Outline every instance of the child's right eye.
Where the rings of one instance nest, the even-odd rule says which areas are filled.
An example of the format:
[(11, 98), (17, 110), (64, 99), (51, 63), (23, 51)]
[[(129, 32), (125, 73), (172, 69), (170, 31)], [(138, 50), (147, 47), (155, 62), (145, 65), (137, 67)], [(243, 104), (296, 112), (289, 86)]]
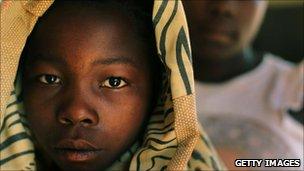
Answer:
[(61, 84), (62, 81), (61, 80), (58, 76), (48, 74), (44, 74), (39, 76), (38, 77), (38, 81), (45, 84), (52, 85), (57, 84)]
[(123, 87), (127, 85), (126, 81), (119, 77), (110, 77), (107, 79), (103, 82), (102, 82), (101, 86), (107, 88), (114, 89), (118, 89)]

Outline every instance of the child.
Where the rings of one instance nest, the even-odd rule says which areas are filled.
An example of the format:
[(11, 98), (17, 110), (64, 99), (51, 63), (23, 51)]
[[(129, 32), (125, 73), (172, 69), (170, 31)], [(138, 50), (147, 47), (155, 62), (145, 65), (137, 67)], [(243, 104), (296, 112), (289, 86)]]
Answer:
[[(301, 159), (303, 164), (303, 126), (289, 115), (287, 111), (303, 111), (303, 64), (297, 67), (269, 53), (262, 53), (252, 50), (251, 44), (263, 19), (267, 6), (267, 1), (191, 1), (185, 0), (184, 3), (188, 21), (193, 50), (194, 70), (197, 82), (196, 83), (197, 101), (200, 120), (204, 125), (229, 169), (234, 170), (241, 169), (266, 170), (266, 167), (236, 168), (234, 161), (239, 158), (250, 159), (284, 158)], [(282, 170), (304, 170), (299, 167), (286, 167)]]
[[(118, 4), (109, 1), (104, 3), (88, 2), (67, 2), (63, 3), (55, 2), (37, 24), (25, 48), (25, 66), (23, 86), (25, 110), (30, 127), (37, 142), (42, 158), (47, 161), (40, 161), (40, 164), (46, 164), (40, 168), (51, 168), (52, 160), (63, 170), (96, 170), (106, 168), (134, 143), (150, 111), (152, 100), (152, 95), (158, 92), (153, 92), (152, 61), (155, 58), (152, 41), (146, 40), (141, 40), (143, 33), (134, 22), (126, 10)], [(41, 124), (42, 120), (48, 121)]]
[[(36, 24), (23, 49), (20, 73), (22, 84), (22, 93), (18, 88), (20, 80), (16, 79), (16, 91), (13, 92), (4, 114), (1, 113), (1, 169), (75, 170), (162, 170), (167, 168), (171, 170), (192, 169), (215, 169), (220, 167), (212, 151), (212, 147), (202, 140), (208, 141), (203, 133), (196, 146), (198, 132), (196, 123), (193, 98), (193, 82), (191, 74), (191, 65), (188, 53), (182, 53), (182, 48), (188, 49), (186, 33), (184, 29), (182, 7), (180, 1), (170, 2), (170, 7), (179, 8), (179, 12), (175, 12), (176, 17), (174, 26), (181, 30), (179, 35), (167, 33), (164, 40), (159, 31), (166, 32), (160, 25), (164, 23), (162, 15), (174, 14), (157, 8), (166, 3), (158, 1), (155, 5), (155, 11), (154, 24), (160, 55), (166, 67), (162, 69), (156, 56), (153, 28), (150, 20), (152, 12), (152, 4), (138, 4), (141, 2), (129, 2), (105, 0), (100, 2), (94, 1), (60, 2), (15, 2), (7, 6), (7, 13), (11, 12), (19, 6), (27, 10), (25, 15), (43, 15)], [(35, 16), (29, 16), (22, 19), (33, 19), (29, 24), (35, 23)], [(140, 8), (145, 5), (149, 6), (151, 12), (145, 13), (149, 8)], [(13, 99), (21, 94), (22, 99)], [(158, 77), (158, 72), (162, 72), (162, 78)], [(179, 37), (174, 42), (172, 37)], [(176, 49), (169, 45), (176, 45)], [(171, 52), (178, 52), (175, 56)]]

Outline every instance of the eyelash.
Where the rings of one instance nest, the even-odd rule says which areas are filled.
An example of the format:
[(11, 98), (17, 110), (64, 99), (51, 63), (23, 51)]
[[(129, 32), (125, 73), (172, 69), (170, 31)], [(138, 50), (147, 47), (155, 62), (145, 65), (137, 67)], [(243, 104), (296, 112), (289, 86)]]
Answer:
[[(124, 79), (120, 77), (110, 76), (112, 77), (108, 77), (106, 80), (102, 81), (100, 87), (102, 88), (119, 89), (124, 87), (128, 85), (127, 81)], [(42, 74), (37, 77), (37, 80), (41, 83), (48, 85), (57, 85), (62, 84), (62, 82), (61, 78), (55, 75), (47, 74)]]

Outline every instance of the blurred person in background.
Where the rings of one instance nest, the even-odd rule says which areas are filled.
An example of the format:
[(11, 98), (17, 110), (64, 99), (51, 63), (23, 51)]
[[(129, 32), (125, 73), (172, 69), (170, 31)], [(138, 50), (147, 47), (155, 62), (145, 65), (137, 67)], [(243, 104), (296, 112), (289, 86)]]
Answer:
[[(280, 168), (284, 170), (290, 169), (295, 170), (303, 169), (303, 126), (289, 115), (288, 111), (303, 111), (303, 62), (296, 66), (284, 60), (269, 53), (255, 51), (252, 47), (252, 42), (262, 22), (267, 6), (267, 1), (252, 0), (248, 1), (205, 1), (183, 0), (189, 26), (193, 57), (194, 70), (196, 81), (197, 107), (200, 121), (207, 130), (220, 155), (229, 169), (235, 169), (234, 164), (235, 159), (266, 159), (271, 158), (275, 159), (284, 158), (301, 159), (301, 167), (293, 168)], [(252, 167), (252, 169), (265, 169)]]

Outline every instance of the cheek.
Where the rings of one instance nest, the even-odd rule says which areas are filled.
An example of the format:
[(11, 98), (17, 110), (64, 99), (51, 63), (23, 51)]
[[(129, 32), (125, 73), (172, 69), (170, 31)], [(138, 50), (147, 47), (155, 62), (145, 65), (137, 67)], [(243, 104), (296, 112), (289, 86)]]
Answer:
[(54, 132), (52, 127), (55, 125), (55, 118), (53, 113), (54, 104), (51, 103), (47, 101), (46, 100), (42, 95), (47, 96), (46, 93), (38, 93), (34, 91), (25, 92), (23, 98), (24, 99), (24, 103), (25, 113), (31, 130), (37, 138), (38, 139), (44, 140), (48, 137), (51, 137), (45, 135), (50, 135), (50, 133)]
[(111, 102), (106, 105), (107, 106), (104, 111), (104, 115), (101, 115), (102, 124), (104, 124), (105, 136), (108, 137), (108, 141), (109, 145), (116, 146), (116, 148), (111, 149), (117, 149), (124, 150), (130, 145), (134, 142), (139, 132), (144, 129), (143, 124), (149, 113), (150, 95), (143, 92), (139, 93), (126, 94), (111, 98)]
[[(112, 103), (111, 104), (107, 104), (107, 111), (103, 111), (107, 114), (101, 115), (101, 119), (110, 131), (114, 131), (121, 135), (130, 133), (133, 134), (132, 132), (136, 132), (141, 125), (145, 118), (148, 112), (147, 108), (148, 108), (149, 99), (147, 96), (133, 95), (122, 95), (122, 96), (114, 98), (111, 99)], [(114, 101), (116, 102), (114, 104), (113, 101)]]
[(185, 0), (185, 2), (183, 2), (183, 6), (186, 13), (188, 17), (188, 20), (194, 23), (199, 23), (206, 14), (206, 7), (208, 2), (204, 1), (191, 1)]
[(240, 26), (242, 30), (242, 36), (243, 42), (247, 42), (251, 40), (258, 30), (259, 27), (262, 21), (265, 11), (266, 7), (264, 3), (265, 2), (247, 2), (251, 4), (247, 4), (243, 9), (240, 9), (241, 13), (240, 14)]

